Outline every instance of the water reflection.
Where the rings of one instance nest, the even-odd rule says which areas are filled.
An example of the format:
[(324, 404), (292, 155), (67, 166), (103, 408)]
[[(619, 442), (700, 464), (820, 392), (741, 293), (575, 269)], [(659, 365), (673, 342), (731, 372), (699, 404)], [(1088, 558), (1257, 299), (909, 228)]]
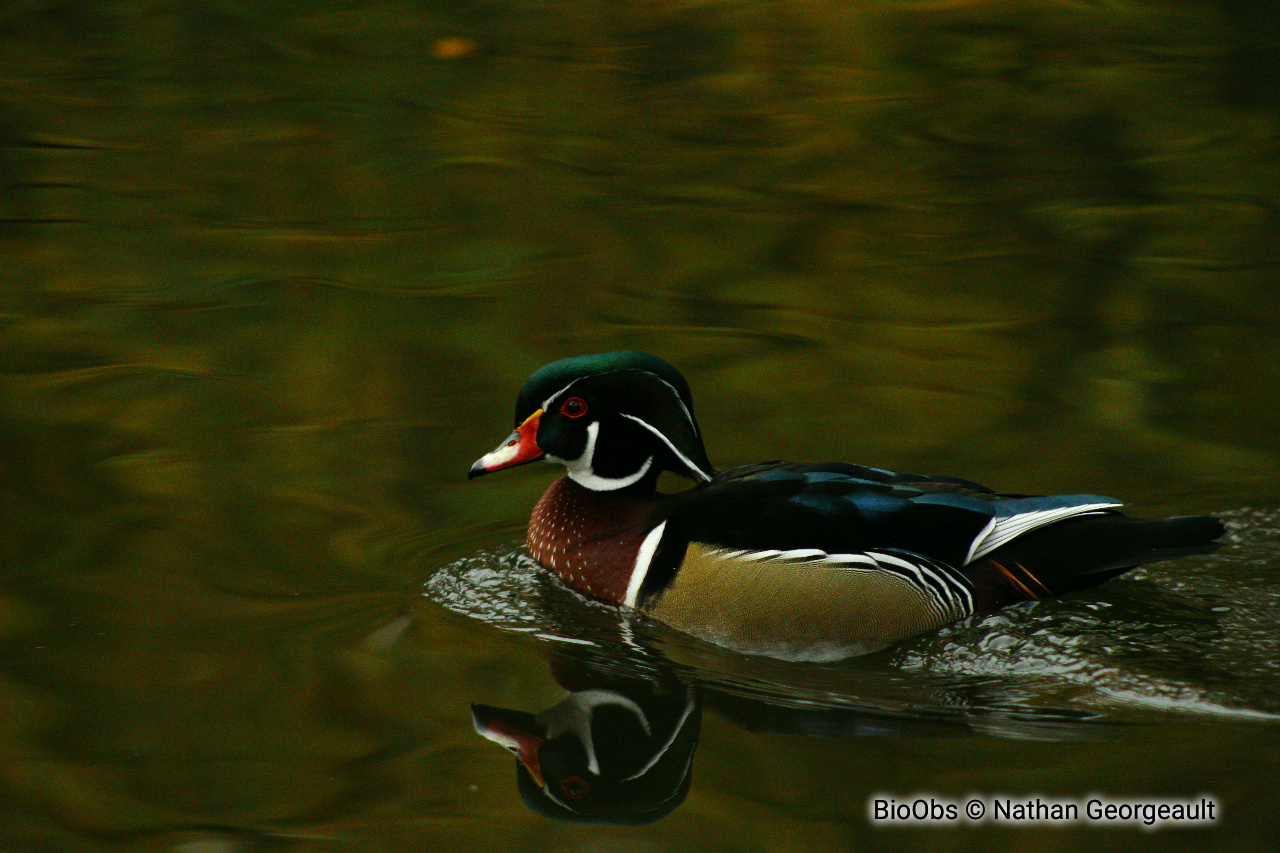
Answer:
[(777, 684), (766, 690), (753, 689), (747, 682), (717, 678), (715, 672), (664, 660), (658, 651), (637, 651), (647, 665), (629, 667), (603, 646), (570, 644), (549, 649), (547, 657), (554, 679), (569, 692), (561, 701), (538, 712), (472, 704), (474, 730), (516, 755), (516, 788), (529, 809), (550, 819), (580, 823), (640, 824), (656, 821), (677, 808), (688, 795), (704, 706), (747, 731), (826, 737), (889, 736), (959, 736), (978, 733), (1018, 738), (1077, 738), (1101, 736), (1107, 728), (1099, 716), (1088, 712), (996, 701), (989, 684), (938, 684), (903, 689), (871, 673), (862, 673), (839, 691), (814, 692)]
[(630, 824), (648, 823), (663, 817), (683, 802), (690, 786), (693, 756), (698, 740), (702, 707), (697, 690), (667, 672), (659, 679), (612, 677), (598, 670), (570, 665), (557, 673), (559, 681), (571, 690), (561, 702), (536, 714), (478, 704), (471, 706), (476, 732), (516, 753), (517, 787), (524, 802), (535, 812), (560, 821)]

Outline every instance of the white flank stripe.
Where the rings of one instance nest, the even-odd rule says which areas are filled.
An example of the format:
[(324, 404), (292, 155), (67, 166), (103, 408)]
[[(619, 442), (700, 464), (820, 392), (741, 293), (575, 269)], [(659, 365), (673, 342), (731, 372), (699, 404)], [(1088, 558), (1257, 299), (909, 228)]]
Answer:
[(839, 554), (828, 557), (826, 561), (831, 563), (841, 568), (847, 568), (851, 569), (857, 566), (861, 566), (870, 568), (874, 568), (878, 565), (874, 559), (868, 555), (856, 554)]
[(919, 572), (920, 568), (919, 564), (913, 563), (898, 557), (880, 552), (869, 552), (869, 555), (878, 563), (896, 566), (914, 573)]
[(635, 608), (638, 595), (649, 570), (654, 555), (660, 542), (665, 529), (666, 522), (664, 521), (649, 532), (640, 545), (624, 599), (624, 603), (629, 607)]
[(794, 549), (796, 550), (783, 551), (776, 556), (776, 559), (788, 561), (804, 561), (818, 559), (824, 559), (828, 557), (827, 553), (818, 549)]
[[(914, 563), (899, 557), (878, 552), (869, 552), (870, 556), (883, 565), (897, 566), (911, 573), (918, 587), (927, 593), (934, 602), (950, 606), (950, 612), (965, 615), (972, 613), (972, 597), (967, 586), (947, 573), (943, 564), (933, 562), (921, 556), (919, 563)], [(936, 589), (926, 578), (932, 580), (940, 589)]]
[(837, 568), (851, 568), (855, 566), (863, 566), (874, 569), (879, 565), (874, 558), (867, 554), (832, 554), (816, 549), (797, 549), (789, 551), (768, 550), (754, 551), (735, 549), (717, 548), (712, 552), (712, 556), (726, 560), (738, 560), (746, 562), (768, 561), (772, 560), (799, 563), (822, 563)]
[(751, 562), (769, 560), (777, 557), (781, 552), (777, 550), (765, 550), (761, 551), (751, 551), (741, 552), (740, 560)]
[(965, 566), (1020, 536), (1046, 525), (1069, 518), (1121, 506), (1121, 503), (1098, 503), (1030, 512), (993, 519), (974, 540), (964, 562)]
[(877, 551), (832, 554), (816, 549), (749, 551), (722, 549), (714, 551), (716, 558), (749, 562), (771, 562), (796, 565), (820, 564), (836, 570), (851, 572), (892, 572), (905, 579), (926, 595), (941, 611), (956, 619), (972, 613), (972, 597), (963, 578), (952, 575), (948, 567), (922, 557), (918, 563), (899, 556)]

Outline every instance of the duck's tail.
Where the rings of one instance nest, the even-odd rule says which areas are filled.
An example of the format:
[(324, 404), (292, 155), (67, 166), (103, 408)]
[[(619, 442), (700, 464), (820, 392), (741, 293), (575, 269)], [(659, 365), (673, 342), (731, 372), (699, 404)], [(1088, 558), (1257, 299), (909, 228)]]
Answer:
[(995, 550), (964, 568), (964, 573), (975, 587), (975, 609), (980, 611), (999, 608), (1018, 601), (1048, 598), (1097, 585), (1142, 564), (1213, 552), (1220, 545), (1216, 540), (1226, 532), (1221, 520), (1210, 516), (1191, 516), (1148, 520), (1112, 511), (1079, 516), (1032, 531)]

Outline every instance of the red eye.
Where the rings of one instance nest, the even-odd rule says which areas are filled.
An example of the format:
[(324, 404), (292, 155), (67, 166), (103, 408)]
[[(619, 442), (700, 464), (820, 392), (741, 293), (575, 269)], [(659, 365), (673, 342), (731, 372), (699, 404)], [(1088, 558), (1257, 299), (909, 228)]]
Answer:
[(572, 418), (577, 418), (586, 414), (588, 410), (588, 406), (583, 399), (576, 397), (572, 397), (563, 402), (560, 408), (560, 412), (566, 416)]
[(561, 784), (562, 791), (569, 797), (573, 799), (580, 799), (585, 796), (589, 792), (590, 787), (586, 781), (579, 777), (575, 776), (571, 776), (564, 779)]

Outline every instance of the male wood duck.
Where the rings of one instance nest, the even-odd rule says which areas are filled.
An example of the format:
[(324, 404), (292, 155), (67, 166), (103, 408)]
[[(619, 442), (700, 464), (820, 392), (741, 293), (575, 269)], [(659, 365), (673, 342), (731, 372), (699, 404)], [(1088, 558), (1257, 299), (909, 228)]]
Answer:
[[(899, 473), (848, 463), (759, 463), (716, 473), (706, 456), (687, 381), (670, 364), (646, 352), (626, 351), (566, 358), (535, 371), (518, 394), (513, 435), (471, 467), (471, 477), (543, 459), (565, 466), (568, 474), (552, 484), (534, 508), (527, 536), (530, 554), (570, 586), (588, 596), (637, 611), (705, 640), (755, 653), (795, 659), (832, 660), (871, 652), (980, 612), (1088, 588), (1145, 563), (1214, 551), (1225, 528), (1209, 516), (1144, 519), (1120, 513), (1117, 500), (1094, 495), (1034, 496), (999, 494), (981, 485), (954, 477)], [(658, 493), (655, 483), (664, 470), (696, 481), (690, 490), (674, 494)]]
[(702, 707), (695, 689), (681, 685), (672, 690), (663, 679), (628, 684), (626, 691), (602, 687), (572, 691), (562, 702), (537, 714), (478, 704), (471, 707), (476, 732), (510, 750), (517, 758), (517, 787), (525, 803), (536, 812), (552, 819), (584, 823), (645, 824), (663, 817), (684, 801), (690, 786), (693, 755), (698, 742)]

